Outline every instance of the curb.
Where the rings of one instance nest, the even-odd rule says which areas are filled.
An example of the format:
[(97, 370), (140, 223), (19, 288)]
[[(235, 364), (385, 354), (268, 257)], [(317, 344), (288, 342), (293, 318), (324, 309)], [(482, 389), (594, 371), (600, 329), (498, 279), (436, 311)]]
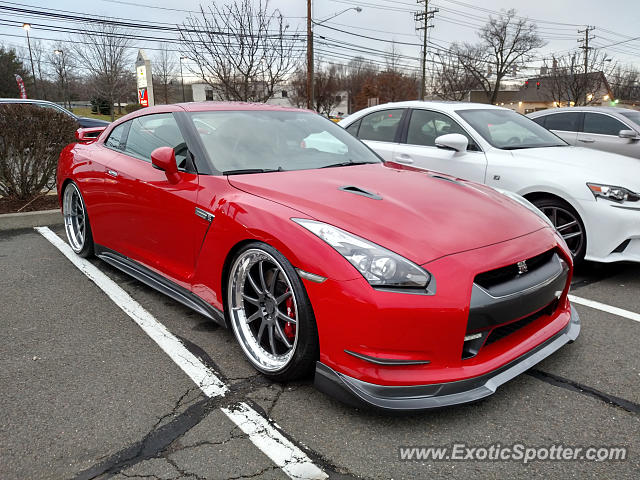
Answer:
[(51, 210), (19, 213), (0, 214), (0, 232), (19, 229), (32, 228), (36, 226), (51, 225), (63, 225), (63, 217), (59, 209), (55, 209)]

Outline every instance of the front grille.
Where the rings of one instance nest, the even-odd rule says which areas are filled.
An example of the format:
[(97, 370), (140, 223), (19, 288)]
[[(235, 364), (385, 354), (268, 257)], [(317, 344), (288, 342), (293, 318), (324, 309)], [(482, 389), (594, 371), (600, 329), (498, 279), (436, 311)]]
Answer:
[(551, 315), (555, 310), (557, 306), (557, 301), (554, 302), (541, 310), (533, 314), (519, 320), (494, 328), (489, 335), (484, 345), (485, 346), (500, 340), (517, 331), (525, 327), (544, 315)]
[[(517, 264), (512, 264), (507, 266), (496, 269), (476, 275), (474, 283), (486, 289), (490, 289), (494, 286), (509, 281), (519, 276), (519, 270)], [(549, 262), (554, 253), (553, 249), (525, 260), (528, 268), (528, 272), (532, 272)]]

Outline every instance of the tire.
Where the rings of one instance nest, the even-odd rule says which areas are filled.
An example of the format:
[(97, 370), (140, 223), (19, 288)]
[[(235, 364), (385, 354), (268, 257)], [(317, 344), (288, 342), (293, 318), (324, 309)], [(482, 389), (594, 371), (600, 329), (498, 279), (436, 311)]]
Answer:
[(531, 202), (548, 217), (565, 240), (573, 256), (574, 265), (580, 264), (583, 260), (586, 252), (587, 238), (585, 227), (578, 213), (572, 206), (560, 199), (548, 197), (544, 197)]
[(69, 245), (75, 253), (84, 258), (88, 258), (94, 254), (94, 244), (92, 236), (92, 232), (86, 207), (82, 196), (77, 186), (74, 182), (69, 182), (65, 187), (63, 193), (63, 213), (65, 230)]
[(232, 260), (227, 281), (227, 296), (226, 309), (236, 338), (247, 358), (256, 370), (275, 381), (289, 381), (303, 377), (311, 373), (319, 354), (318, 332), (312, 307), (303, 284), (291, 263), (276, 249), (264, 243), (254, 242), (243, 247)]

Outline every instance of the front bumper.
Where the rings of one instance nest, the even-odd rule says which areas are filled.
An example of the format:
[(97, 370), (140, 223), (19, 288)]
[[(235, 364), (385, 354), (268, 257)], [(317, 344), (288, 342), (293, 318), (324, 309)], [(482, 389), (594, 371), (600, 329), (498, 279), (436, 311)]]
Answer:
[(587, 232), (587, 248), (585, 260), (607, 263), (625, 261), (640, 262), (640, 205), (635, 204), (639, 202), (620, 204), (600, 199), (592, 202), (582, 202), (583, 211), (582, 216)]
[(349, 376), (337, 372), (319, 361), (316, 365), (315, 382), (316, 388), (344, 402), (357, 407), (370, 407), (390, 411), (418, 411), (466, 403), (476, 401), (493, 394), (499, 386), (514, 378), (549, 356), (567, 343), (574, 341), (580, 333), (580, 319), (575, 309), (571, 306), (571, 319), (565, 328), (539, 345), (499, 368), (480, 376), (452, 382), (426, 385), (392, 386), (378, 385), (361, 381)]

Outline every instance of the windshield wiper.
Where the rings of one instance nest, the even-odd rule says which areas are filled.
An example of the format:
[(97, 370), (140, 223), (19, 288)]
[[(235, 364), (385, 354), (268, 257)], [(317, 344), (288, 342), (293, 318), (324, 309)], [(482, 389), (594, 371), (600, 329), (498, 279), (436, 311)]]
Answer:
[(326, 165), (318, 168), (329, 168), (354, 165), (371, 164), (376, 163), (378, 162), (357, 161), (358, 162), (351, 161), (347, 161), (345, 162), (341, 162), (333, 164)]
[(276, 169), (261, 169), (259, 168), (245, 169), (227, 170), (222, 172), (223, 175), (229, 175), (250, 174), (259, 173), (280, 172), (285, 170), (280, 166)]

